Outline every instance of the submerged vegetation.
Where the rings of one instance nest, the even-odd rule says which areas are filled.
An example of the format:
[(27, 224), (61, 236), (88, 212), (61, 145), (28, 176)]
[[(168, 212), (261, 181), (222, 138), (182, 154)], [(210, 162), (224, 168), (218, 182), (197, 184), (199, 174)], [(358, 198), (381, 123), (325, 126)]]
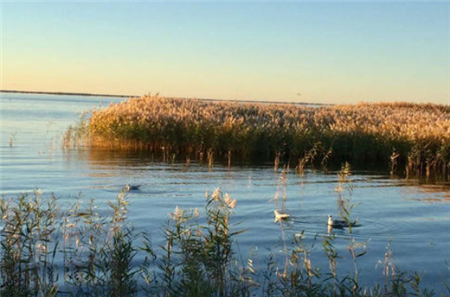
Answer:
[(168, 159), (185, 157), (187, 161), (191, 159), (206, 159), (210, 165), (214, 159), (232, 160), (247, 160), (280, 164), (296, 166), (300, 172), (306, 166), (338, 166), (346, 160), (357, 166), (382, 166), (394, 173), (429, 176), (434, 173), (448, 178), (450, 174), (450, 107), (445, 105), (401, 103), (383, 103), (310, 107), (285, 104), (274, 105), (227, 102), (212, 102), (197, 100), (164, 98), (148, 95), (141, 98), (130, 99), (92, 112), (91, 118), (79, 123), (80, 129), (74, 128), (67, 133), (66, 144), (70, 147), (70, 140), (84, 138), (91, 146), (118, 149), (147, 149)]
[[(384, 256), (384, 282), (366, 287), (360, 284), (357, 264), (366, 253), (365, 242), (357, 242), (350, 237), (347, 249), (354, 264), (354, 273), (341, 277), (336, 268), (342, 251), (335, 248), (335, 238), (333, 234), (320, 236), (324, 252), (329, 262), (329, 272), (323, 272), (311, 265), (311, 252), (302, 241), (302, 235), (294, 237), (292, 247), (286, 248), (284, 265), (279, 266), (274, 253), (267, 258), (267, 267), (256, 267), (251, 259), (240, 253), (235, 241), (244, 230), (237, 230), (231, 215), (238, 202), (217, 189), (213, 194), (206, 194), (206, 207), (204, 212), (197, 209), (184, 210), (178, 207), (171, 213), (164, 231), (164, 241), (158, 249), (153, 248), (148, 235), (134, 232), (127, 220), (127, 200), (123, 194), (118, 195), (116, 203), (110, 202), (111, 214), (100, 215), (93, 201), (84, 206), (80, 201), (64, 212), (54, 197), (43, 199), (40, 192), (36, 191), (34, 197), (23, 195), (15, 199), (1, 198), (0, 205), (1, 246), (0, 251), (0, 296), (7, 296), (410, 296), (432, 296), (434, 291), (421, 288), (421, 275), (400, 273), (392, 264), (390, 246)], [(450, 287), (444, 283), (444, 287), (450, 292)]]

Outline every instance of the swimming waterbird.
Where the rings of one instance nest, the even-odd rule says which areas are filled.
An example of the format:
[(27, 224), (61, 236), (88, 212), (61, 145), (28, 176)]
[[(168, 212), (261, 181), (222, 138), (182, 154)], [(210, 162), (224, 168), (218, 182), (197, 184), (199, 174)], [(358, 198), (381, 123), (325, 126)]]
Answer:
[(279, 212), (278, 210), (274, 210), (275, 219), (274, 222), (277, 222), (281, 220), (284, 220), (290, 217), (291, 216), (287, 213), (283, 212)]
[[(341, 228), (349, 227), (349, 225), (346, 221), (340, 220), (334, 220), (332, 219), (332, 215), (328, 215), (328, 221), (327, 225), (330, 227), (338, 229), (343, 229)], [(353, 227), (353, 224), (352, 225)]]
[(128, 191), (139, 190), (139, 189), (141, 185), (133, 185), (127, 184), (126, 186), (126, 190)]

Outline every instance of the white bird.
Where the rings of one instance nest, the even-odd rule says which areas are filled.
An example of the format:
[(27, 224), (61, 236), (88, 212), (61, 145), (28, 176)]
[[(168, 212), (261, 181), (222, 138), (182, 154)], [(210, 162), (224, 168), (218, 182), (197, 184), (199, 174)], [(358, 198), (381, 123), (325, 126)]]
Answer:
[(126, 186), (126, 190), (129, 191), (135, 190), (139, 190), (140, 186), (141, 185), (133, 185), (127, 184)]
[(346, 222), (342, 220), (334, 220), (332, 219), (332, 215), (328, 215), (328, 221), (327, 225), (330, 227), (334, 228), (341, 229), (345, 227), (349, 227), (349, 224)]
[(275, 219), (274, 222), (277, 222), (281, 220), (284, 220), (290, 217), (291, 216), (287, 213), (283, 212), (279, 212), (278, 210), (274, 210)]

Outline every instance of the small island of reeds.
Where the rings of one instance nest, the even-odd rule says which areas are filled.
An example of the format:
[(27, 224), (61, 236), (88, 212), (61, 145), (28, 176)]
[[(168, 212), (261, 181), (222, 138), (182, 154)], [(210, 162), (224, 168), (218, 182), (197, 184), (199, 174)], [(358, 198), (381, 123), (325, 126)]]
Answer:
[(204, 159), (211, 163), (215, 160), (247, 160), (260, 163), (265, 162), (295, 166), (302, 171), (305, 165), (327, 167), (347, 161), (355, 166), (362, 165), (369, 169), (378, 166), (395, 173), (428, 177), (433, 174), (448, 178), (450, 165), (450, 106), (444, 105), (395, 102), (391, 103), (361, 103), (353, 105), (339, 105), (314, 107), (289, 104), (246, 103), (187, 99), (164, 98), (157, 95), (146, 95), (140, 98), (133, 98), (93, 111), (89, 120), (79, 124), (77, 128), (69, 129), (66, 140), (73, 139), (73, 135), (86, 135), (90, 146), (117, 149), (146, 149), (165, 158)]

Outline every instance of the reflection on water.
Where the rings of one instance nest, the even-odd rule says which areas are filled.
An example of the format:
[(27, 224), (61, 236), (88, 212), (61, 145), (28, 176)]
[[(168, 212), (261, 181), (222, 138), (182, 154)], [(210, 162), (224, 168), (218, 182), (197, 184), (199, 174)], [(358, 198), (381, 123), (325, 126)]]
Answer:
[(418, 189), (418, 190), (421, 194), (421, 196), (425, 196), (426, 197), (411, 198), (414, 200), (432, 203), (435, 202), (446, 203), (450, 203), (450, 193), (449, 189), (450, 187), (447, 183), (446, 185), (421, 185)]
[[(53, 191), (63, 205), (68, 205), (76, 200), (80, 192), (85, 199), (96, 198), (100, 212), (107, 212), (107, 200), (114, 200), (128, 183), (141, 185), (140, 190), (127, 193), (130, 204), (128, 217), (137, 231), (149, 231), (156, 246), (162, 241), (160, 229), (176, 206), (184, 208), (202, 207), (205, 202), (204, 193), (219, 187), (239, 202), (233, 220), (237, 229), (248, 229), (238, 240), (241, 252), (252, 251), (255, 267), (265, 261), (270, 249), (278, 259), (283, 259), (283, 247), (290, 244), (294, 236), (302, 234), (303, 242), (310, 247), (313, 266), (320, 266), (327, 273), (328, 263), (320, 244), (323, 236), (328, 234), (327, 215), (339, 218), (339, 193), (335, 192), (339, 182), (336, 172), (307, 171), (301, 176), (292, 171), (273, 171), (273, 167), (233, 166), (229, 168), (218, 163), (211, 169), (199, 163), (162, 163), (147, 152), (114, 152), (103, 150), (74, 149), (63, 151), (58, 142), (65, 129), (77, 119), (77, 111), (87, 110), (103, 101), (103, 105), (121, 99), (40, 95), (2, 94), (1, 185), (1, 193), (13, 196), (22, 192), (31, 192), (36, 186), (48, 194)], [(398, 268), (408, 271), (417, 270), (423, 273), (424, 282), (432, 287), (441, 288), (440, 275), (448, 279), (448, 271), (443, 261), (450, 261), (450, 191), (449, 184), (426, 184), (419, 180), (396, 179), (377, 174), (355, 173), (352, 177), (352, 203), (357, 205), (352, 211), (352, 216), (358, 223), (351, 236), (359, 242), (367, 242), (368, 252), (358, 264), (362, 272), (360, 276), (368, 285), (375, 280), (382, 282), (382, 269), (376, 267), (377, 262), (383, 259), (387, 243), (392, 239), (391, 247), (395, 254), (394, 259)], [(350, 235), (347, 228), (331, 230), (337, 237), (335, 244), (341, 257), (339, 269), (341, 273), (351, 272), (353, 267), (348, 249)], [(289, 219), (283, 222), (274, 223), (274, 209), (289, 213)], [(9, 146), (9, 136), (13, 133), (17, 133), (13, 147)], [(342, 192), (348, 198), (349, 192)]]

